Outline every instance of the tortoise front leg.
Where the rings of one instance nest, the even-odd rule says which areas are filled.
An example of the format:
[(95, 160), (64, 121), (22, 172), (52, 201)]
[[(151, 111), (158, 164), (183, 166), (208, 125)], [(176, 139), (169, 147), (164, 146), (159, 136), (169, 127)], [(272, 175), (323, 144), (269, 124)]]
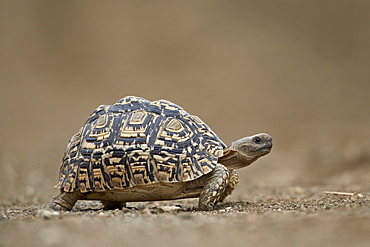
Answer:
[(222, 193), (221, 193), (219, 202), (223, 202), (225, 198), (229, 195), (236, 189), (237, 185), (239, 182), (239, 173), (235, 170), (229, 170), (230, 174), (229, 177), (229, 181), (224, 192)]
[(78, 200), (81, 199), (83, 199), (83, 195), (80, 191), (76, 191), (74, 192), (61, 192), (60, 194), (53, 197), (49, 204), (50, 208), (56, 211), (70, 211)]
[(230, 194), (232, 190), (227, 189), (229, 182), (230, 172), (225, 166), (221, 164), (217, 164), (215, 168), (210, 177), (206, 182), (202, 191), (199, 198), (199, 210), (209, 211), (213, 210), (215, 205), (219, 202), (223, 200), (226, 196)]

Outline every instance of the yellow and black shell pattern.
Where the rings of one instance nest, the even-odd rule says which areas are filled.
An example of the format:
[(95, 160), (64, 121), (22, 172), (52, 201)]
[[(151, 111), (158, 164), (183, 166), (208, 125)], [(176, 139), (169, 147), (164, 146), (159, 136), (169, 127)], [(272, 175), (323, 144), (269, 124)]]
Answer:
[(78, 133), (73, 136), (68, 145), (63, 159), (59, 174), (59, 182), (55, 188), (68, 192), (79, 190), (83, 192), (102, 191), (131, 188), (137, 186), (148, 186), (160, 183), (171, 183), (191, 181), (212, 171), (217, 163), (218, 157), (222, 156), (225, 145), (217, 136), (200, 118), (189, 114), (180, 107), (166, 100), (159, 100), (151, 102), (142, 98), (131, 96), (126, 96), (113, 105), (103, 105), (98, 107), (90, 116)]

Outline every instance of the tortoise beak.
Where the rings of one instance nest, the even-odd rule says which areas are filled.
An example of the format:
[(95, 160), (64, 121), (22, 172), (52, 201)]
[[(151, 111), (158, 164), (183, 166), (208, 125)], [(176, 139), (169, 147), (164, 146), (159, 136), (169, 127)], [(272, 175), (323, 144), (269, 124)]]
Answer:
[(266, 142), (264, 145), (257, 149), (258, 150), (253, 151), (253, 153), (264, 153), (268, 154), (271, 150), (273, 145), (272, 142)]

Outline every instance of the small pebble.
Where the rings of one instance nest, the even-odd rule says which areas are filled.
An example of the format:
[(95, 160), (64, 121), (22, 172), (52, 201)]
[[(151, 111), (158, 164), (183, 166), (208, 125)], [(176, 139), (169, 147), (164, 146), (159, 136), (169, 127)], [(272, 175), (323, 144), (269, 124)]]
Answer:
[(107, 217), (107, 215), (103, 212), (99, 212), (101, 213), (97, 214), (98, 217)]
[(43, 209), (39, 209), (37, 212), (37, 214), (38, 216), (43, 218), (45, 219), (49, 219), (53, 217), (58, 217), (60, 216), (60, 212), (56, 211), (49, 210)]

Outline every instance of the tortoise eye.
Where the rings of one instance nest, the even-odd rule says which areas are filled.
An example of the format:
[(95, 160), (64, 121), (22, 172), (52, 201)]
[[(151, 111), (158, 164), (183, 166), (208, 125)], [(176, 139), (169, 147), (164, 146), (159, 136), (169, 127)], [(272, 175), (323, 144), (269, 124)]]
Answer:
[(257, 143), (255, 144), (260, 144), (262, 142), (261, 138), (257, 137), (255, 137), (254, 139), (253, 137), (253, 142)]

